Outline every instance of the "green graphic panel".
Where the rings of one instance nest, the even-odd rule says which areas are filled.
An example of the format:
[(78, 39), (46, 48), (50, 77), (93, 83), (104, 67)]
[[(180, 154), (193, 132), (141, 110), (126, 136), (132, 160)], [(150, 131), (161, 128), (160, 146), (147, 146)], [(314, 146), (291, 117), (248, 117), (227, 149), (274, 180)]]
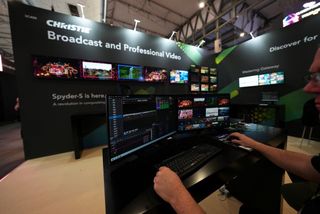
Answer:
[(225, 58), (238, 46), (234, 46), (232, 47), (231, 47), (225, 50), (218, 55), (215, 60), (216, 62), (216, 64), (220, 64), (224, 59)]
[(314, 95), (305, 93), (302, 88), (298, 90), (294, 91), (284, 96), (280, 97), (280, 99), (278, 103), (279, 104), (285, 105), (285, 120), (286, 122), (294, 120), (299, 119), (302, 117), (303, 107), (305, 102), (314, 97)]
[(198, 64), (196, 65), (200, 64), (201, 60), (201, 58), (202, 58), (200, 53), (198, 52), (198, 48), (197, 48), (194, 46), (193, 46), (179, 42), (176, 43), (179, 48), (194, 62), (192, 63)]
[(221, 90), (220, 89), (218, 93), (222, 94), (223, 93), (230, 93), (230, 95), (231, 99), (239, 95), (238, 81), (235, 81), (233, 82), (222, 89)]

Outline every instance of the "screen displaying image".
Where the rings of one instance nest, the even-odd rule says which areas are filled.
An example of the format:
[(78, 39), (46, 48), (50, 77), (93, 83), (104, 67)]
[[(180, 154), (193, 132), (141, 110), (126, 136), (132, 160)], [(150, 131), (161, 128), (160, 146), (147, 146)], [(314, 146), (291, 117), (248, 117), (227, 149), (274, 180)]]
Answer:
[(218, 116), (219, 114), (219, 109), (217, 108), (206, 108), (206, 117)]
[(205, 100), (205, 98), (203, 97), (196, 97), (198, 98), (194, 98), (193, 102), (194, 100), (194, 107), (205, 106), (206, 105)]
[(223, 107), (219, 108), (219, 112), (218, 110), (219, 114), (218, 112), (219, 116), (228, 116), (229, 114), (229, 107)]
[(276, 73), (271, 73), (270, 76), (270, 84), (283, 84), (284, 82), (284, 72), (274, 72)]
[(188, 83), (188, 71), (182, 70), (171, 70), (170, 73), (170, 83)]
[(209, 81), (209, 77), (207, 76), (201, 76), (201, 82), (208, 83)]
[(229, 105), (230, 101), (230, 99), (226, 98), (219, 98), (218, 101), (218, 105), (220, 106)]
[(199, 73), (200, 72), (200, 68), (195, 65), (191, 65), (190, 70), (192, 72)]
[(167, 70), (161, 68), (145, 67), (144, 70), (144, 80), (148, 82), (165, 82), (168, 78)]
[(271, 81), (270, 83), (270, 74), (262, 74), (258, 76), (258, 84), (261, 85), (270, 85)]
[(210, 86), (209, 90), (212, 91), (216, 91), (217, 89), (217, 85), (210, 85)]
[(200, 91), (200, 88), (199, 84), (191, 84), (191, 91), (193, 92)]
[(217, 81), (217, 77), (215, 76), (210, 76), (210, 83), (216, 83)]
[(187, 109), (183, 110), (179, 110), (178, 113), (178, 119), (181, 120), (185, 120), (192, 119), (193, 115), (193, 110), (191, 109)]
[(178, 107), (181, 108), (191, 107), (192, 105), (192, 99), (178, 99)]
[(209, 87), (208, 84), (201, 84), (201, 91), (209, 91)]
[(103, 80), (112, 79), (116, 79), (116, 74), (113, 68), (112, 69), (112, 64), (105, 63), (91, 62), (83, 61), (82, 64), (82, 77), (85, 79), (99, 79)]
[(210, 75), (216, 75), (217, 73), (217, 72), (216, 68), (211, 68), (209, 69), (210, 71)]
[(134, 80), (143, 81), (142, 71), (142, 67), (141, 66), (127, 65), (123, 65), (119, 64), (118, 67), (118, 79), (121, 80)]
[(40, 78), (45, 78), (49, 79), (53, 78), (70, 79), (79, 79), (80, 77), (80, 61), (78, 60), (61, 58), (51, 57), (34, 56), (32, 60), (32, 61), (34, 76)]
[(208, 74), (208, 67), (201, 67), (201, 74)]
[(239, 87), (245, 87), (258, 86), (259, 81), (258, 79), (258, 75), (253, 75), (255, 76), (240, 77), (239, 80)]

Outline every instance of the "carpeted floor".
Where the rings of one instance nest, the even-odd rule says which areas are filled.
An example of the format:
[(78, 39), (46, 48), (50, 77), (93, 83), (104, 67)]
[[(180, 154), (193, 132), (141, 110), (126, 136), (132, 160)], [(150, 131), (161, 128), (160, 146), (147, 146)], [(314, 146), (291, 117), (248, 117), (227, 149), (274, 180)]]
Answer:
[(19, 165), (25, 160), (24, 156), (23, 145), (22, 140), (20, 136), (20, 123), (11, 123), (13, 124), (8, 124), (0, 126), (0, 179), (1, 179), (5, 176), (11, 171)]

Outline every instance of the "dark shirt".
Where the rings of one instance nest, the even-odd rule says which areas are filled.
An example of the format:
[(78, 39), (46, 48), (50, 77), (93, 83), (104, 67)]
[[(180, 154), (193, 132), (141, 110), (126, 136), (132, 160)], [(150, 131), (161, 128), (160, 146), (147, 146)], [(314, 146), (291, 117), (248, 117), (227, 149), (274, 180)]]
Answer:
[[(306, 202), (300, 213), (303, 214), (319, 214), (320, 212), (320, 197), (319, 188), (318, 186), (318, 190), (315, 195), (310, 200)], [(311, 162), (314, 168), (320, 173), (320, 155), (316, 156), (314, 156), (311, 160)]]

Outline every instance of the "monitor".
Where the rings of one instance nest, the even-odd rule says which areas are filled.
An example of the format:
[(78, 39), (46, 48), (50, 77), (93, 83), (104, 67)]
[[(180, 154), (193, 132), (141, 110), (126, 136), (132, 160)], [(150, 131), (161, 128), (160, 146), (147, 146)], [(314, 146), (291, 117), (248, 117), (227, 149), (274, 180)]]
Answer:
[(128, 65), (118, 64), (118, 79), (121, 80), (132, 80), (143, 81), (144, 79), (143, 80), (142, 70), (142, 66)]
[(219, 128), (228, 127), (230, 122), (229, 123), (230, 98), (229, 94), (216, 94), (212, 95), (182, 95), (177, 97), (178, 117), (178, 131), (185, 131), (201, 129), (208, 128)]
[(184, 70), (171, 70), (170, 73), (170, 83), (179, 83), (183, 84), (184, 83), (188, 83), (188, 71)]
[(144, 80), (148, 82), (163, 82), (167, 81), (168, 77), (167, 70), (162, 68), (146, 67), (144, 67)]
[(258, 86), (259, 78), (258, 80), (258, 75), (253, 75), (255, 76), (240, 77), (239, 80), (239, 85), (240, 89), (242, 87), (247, 87)]
[(278, 92), (268, 91), (270, 92), (262, 92), (261, 95), (261, 101), (266, 102), (275, 102), (279, 101), (279, 99)]
[(114, 69), (113, 68), (112, 64), (108, 63), (93, 62), (87, 61), (82, 61), (82, 78), (86, 79), (90, 79), (109, 80), (116, 80), (116, 74)]
[(199, 84), (193, 83), (191, 85), (191, 90), (192, 92), (196, 92), (200, 91), (200, 87)]
[(113, 162), (139, 150), (160, 140), (168, 137), (176, 132), (176, 108), (174, 96), (149, 96), (137, 95), (135, 96), (108, 96), (106, 102), (107, 110), (108, 132), (109, 140), (108, 142), (110, 154), (110, 162)]
[(79, 79), (80, 77), (80, 60), (62, 58), (58, 57), (33, 56), (32, 58), (33, 72), (34, 76), (38, 78), (55, 79), (53, 78), (66, 79)]
[(217, 75), (217, 71), (216, 68), (209, 68), (210, 72), (210, 75)]
[(210, 68), (206, 67), (201, 67), (201, 71), (200, 69), (201, 74), (208, 74), (208, 69)]
[(201, 78), (201, 82), (206, 83), (210, 82), (209, 81), (209, 77), (207, 76), (202, 75)]
[(207, 84), (201, 84), (201, 91), (205, 92), (209, 91), (209, 85)]

